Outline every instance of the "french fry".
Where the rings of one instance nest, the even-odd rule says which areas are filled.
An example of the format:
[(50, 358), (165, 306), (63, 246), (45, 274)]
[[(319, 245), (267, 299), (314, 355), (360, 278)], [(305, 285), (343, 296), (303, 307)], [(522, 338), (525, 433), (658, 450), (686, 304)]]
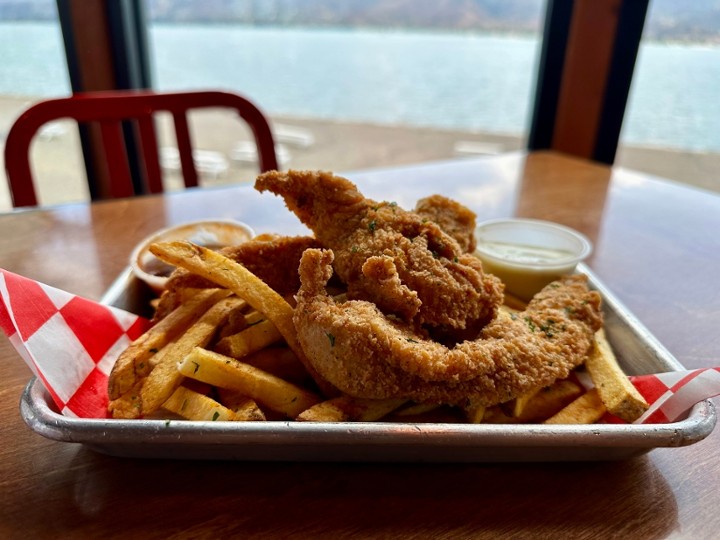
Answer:
[(187, 388), (180, 386), (171, 394), (170, 398), (162, 404), (163, 408), (180, 416), (189, 420), (212, 421), (229, 421), (236, 420), (235, 413), (231, 410), (212, 399), (200, 393), (195, 392)]
[(399, 417), (408, 416), (413, 416), (425, 414), (429, 412), (433, 411), (440, 407), (440, 404), (430, 403), (412, 403), (407, 406), (399, 409), (394, 412), (395, 415)]
[(283, 337), (272, 322), (267, 319), (261, 319), (249, 323), (248, 327), (239, 332), (223, 338), (218, 343), (214, 349), (218, 352), (239, 359), (258, 351), (274, 343), (281, 341)]
[(140, 417), (142, 405), (140, 398), (140, 391), (146, 379), (145, 377), (138, 378), (135, 384), (121, 396), (113, 400), (109, 401), (108, 410), (113, 418), (132, 419)]
[(204, 395), (211, 396), (215, 390), (213, 386), (203, 382), (194, 379), (184, 378), (181, 386), (193, 391)]
[(288, 345), (296, 354), (325, 395), (337, 395), (337, 390), (319, 374), (305, 356), (298, 340), (293, 320), (293, 308), (285, 299), (254, 274), (241, 265), (219, 253), (191, 243), (178, 241), (174, 242), (152, 244), (149, 249), (156, 256), (164, 261), (186, 269), (235, 292), (239, 297), (244, 299), (254, 308), (267, 316), (284, 338)]
[(220, 401), (223, 405), (230, 409), (234, 412), (236, 421), (265, 421), (266, 417), (256, 402), (252, 399), (235, 390), (231, 390), (222, 388), (218, 388), (217, 390)]
[(465, 408), (465, 415), (469, 423), (476, 424), (482, 423), (484, 419), (486, 411), (486, 407), (482, 405), (473, 405)]
[(602, 328), (596, 334), (595, 346), (585, 365), (596, 388), (603, 402), (610, 413), (628, 422), (633, 422), (647, 410), (648, 404), (619, 366)]
[(466, 419), (469, 423), (476, 424), (482, 423), (486, 412), (486, 406), (478, 402), (476, 399), (468, 398), (465, 403), (461, 406), (462, 411)]
[(527, 394), (516, 398), (513, 413), (513, 415), (522, 422), (534, 422), (546, 419), (552, 416), (584, 393), (583, 387), (570, 380), (560, 380), (546, 387), (537, 389)]
[(591, 424), (597, 422), (605, 414), (606, 408), (599, 396), (597, 390), (593, 388), (572, 402), (556, 414), (544, 421), (545, 424)]
[(178, 366), (179, 373), (214, 385), (222, 388), (235, 389), (271, 409), (282, 413), (293, 419), (301, 412), (322, 401), (317, 395), (235, 359), (197, 347), (184, 357)]
[(404, 404), (407, 400), (401, 399), (390, 399), (378, 400), (355, 398), (344, 395), (317, 404), (298, 415), (296, 420), (311, 422), (341, 422), (345, 421), (364, 422), (370, 422), (379, 420)]
[(110, 374), (108, 384), (108, 396), (111, 401), (118, 399), (126, 393), (151, 371), (150, 359), (153, 355), (186, 330), (190, 326), (211, 306), (221, 298), (228, 295), (229, 291), (214, 289), (197, 290), (195, 295), (188, 299), (187, 303), (182, 304), (138, 338), (119, 356)]
[(270, 346), (247, 356), (243, 357), (242, 362), (278, 377), (298, 386), (305, 387), (312, 385), (313, 381), (311, 377), (303, 365), (291, 349), (285, 346)]
[(154, 255), (166, 262), (186, 269), (218, 284), (232, 291), (245, 300), (254, 308), (267, 316), (286, 340), (291, 348), (297, 352), (300, 348), (292, 319), (293, 309), (285, 299), (242, 265), (212, 250), (183, 241), (151, 244), (150, 250)]
[(249, 326), (244, 311), (247, 304), (243, 303), (244, 305), (239, 309), (237, 309), (231, 314), (226, 323), (220, 330), (217, 338), (223, 338), (240, 332)]
[(482, 418), (482, 423), (493, 424), (512, 424), (519, 423), (519, 419), (509, 414), (499, 405), (489, 407), (485, 408), (484, 414)]
[(147, 377), (140, 391), (141, 411), (142, 415), (150, 414), (162, 405), (182, 382), (183, 378), (177, 369), (177, 362), (186, 356), (194, 347), (205, 346), (210, 340), (232, 311), (238, 307), (242, 301), (236, 297), (230, 297), (219, 301), (210, 309), (176, 341), (161, 350), (156, 356), (157, 361), (155, 366)]

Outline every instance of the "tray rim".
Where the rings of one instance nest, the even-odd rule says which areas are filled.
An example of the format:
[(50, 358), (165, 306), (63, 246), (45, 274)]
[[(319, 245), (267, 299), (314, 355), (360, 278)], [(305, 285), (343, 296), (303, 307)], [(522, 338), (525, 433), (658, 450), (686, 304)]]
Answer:
[[(33, 431), (51, 440), (84, 444), (103, 453), (130, 457), (136, 454), (137, 446), (146, 446), (146, 457), (168, 457), (168, 445), (187, 450), (218, 447), (236, 456), (230, 459), (244, 459), (243, 449), (269, 449), (267, 460), (279, 459), (302, 460), (291, 453), (292, 447), (308, 445), (316, 449), (347, 448), (357, 445), (378, 453), (362, 457), (362, 461), (382, 460), (383, 449), (389, 445), (396, 449), (426, 450), (430, 461), (469, 461), (486, 462), (503, 461), (495, 453), (506, 448), (537, 449), (556, 449), (567, 454), (569, 461), (586, 459), (582, 450), (615, 450), (611, 459), (631, 457), (657, 448), (687, 446), (701, 441), (711, 433), (717, 421), (716, 409), (711, 399), (696, 404), (685, 419), (667, 424), (602, 424), (580, 425), (407, 423), (374, 422), (306, 423), (283, 421), (252, 423), (225, 423), (177, 420), (154, 420), (84, 419), (65, 416), (56, 411), (49, 394), (34, 376), (26, 386), (20, 401), (21, 416)], [(614, 295), (586, 265), (580, 264), (577, 271), (587, 274), (592, 287), (600, 292), (604, 302), (623, 323), (641, 336), (646, 347), (671, 371), (686, 369)], [(102, 303), (114, 305), (136, 277), (126, 267), (101, 298)], [(459, 449), (468, 459), (442, 459), (437, 452), (449, 448)], [(510, 461), (538, 461), (534, 459), (510, 459)]]
[[(537, 438), (531, 441), (522, 440), (525, 446), (554, 446), (559, 442), (567, 442), (578, 436), (608, 436), (598, 441), (593, 439), (593, 446), (607, 446), (611, 439), (616, 443), (618, 438), (634, 447), (665, 447), (684, 446), (695, 443), (708, 434), (715, 423), (715, 406), (709, 399), (695, 405), (686, 419), (666, 424), (605, 424), (571, 425), (517, 424), (409, 423), (371, 422), (304, 423), (289, 421), (245, 422), (226, 423), (203, 421), (149, 419), (135, 420), (107, 419), (84, 419), (65, 416), (55, 411), (49, 402), (50, 396), (39, 381), (34, 377), (28, 382), (21, 399), (21, 411), (29, 426), (46, 437), (65, 442), (84, 442), (85, 436), (102, 433), (105, 441), (133, 442), (139, 431), (152, 435), (152, 442), (161, 442), (200, 431), (204, 434), (247, 436), (254, 438), (277, 437), (277, 427), (281, 426), (295, 436), (311, 436), (314, 442), (327, 443), (327, 436), (347, 435), (355, 432), (375, 438), (363, 441), (383, 443), (386, 437), (403, 437), (395, 442), (417, 443), (417, 439), (436, 434), (464, 443), (480, 441), (494, 446), (514, 442), (516, 438), (531, 434)], [(495, 441), (484, 439), (489, 435), (502, 435), (502, 440)]]

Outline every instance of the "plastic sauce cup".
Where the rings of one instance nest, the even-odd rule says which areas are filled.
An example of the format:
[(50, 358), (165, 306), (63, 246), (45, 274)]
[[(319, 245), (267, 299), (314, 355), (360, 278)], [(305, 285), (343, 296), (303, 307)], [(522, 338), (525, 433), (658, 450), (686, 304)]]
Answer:
[(585, 259), (592, 252), (592, 245), (586, 237), (573, 229), (551, 222), (528, 219), (500, 219), (485, 222), (478, 225), (475, 232), (477, 243), (475, 254), (482, 260), (484, 270), (497, 276), (505, 283), (507, 292), (527, 302), (546, 285), (564, 275), (572, 273), (579, 262)]
[(217, 219), (219, 220), (205, 220), (189, 222), (160, 230), (141, 241), (134, 249), (130, 258), (130, 265), (135, 276), (145, 282), (158, 294), (162, 292), (169, 276), (176, 267), (165, 263), (153, 255), (149, 250), (150, 245), (157, 242), (162, 242), (186, 240), (211, 249), (219, 249), (223, 247), (237, 245), (253, 238), (255, 234), (251, 227), (239, 221)]

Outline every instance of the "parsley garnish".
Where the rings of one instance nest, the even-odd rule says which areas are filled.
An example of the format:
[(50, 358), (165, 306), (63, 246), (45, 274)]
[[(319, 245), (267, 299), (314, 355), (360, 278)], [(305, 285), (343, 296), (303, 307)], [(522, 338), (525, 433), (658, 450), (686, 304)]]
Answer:
[(419, 342), (411, 338), (406, 338), (406, 342), (407, 341), (411, 343), (417, 343)]
[(219, 417), (220, 416), (218, 411), (215, 411), (213, 414), (212, 421), (216, 421)]
[(376, 222), (377, 221), (373, 220), (368, 224), (368, 228), (371, 233), (375, 233), (374, 232), (376, 229)]
[(334, 347), (335, 343), (335, 337), (334, 335), (330, 333), (326, 333), (327, 338), (328, 337), (331, 347)]
[(540, 325), (540, 330), (543, 331), (548, 338), (552, 338), (554, 334), (553, 333), (553, 329), (555, 322), (554, 320), (550, 319), (548, 319), (544, 325)]
[(532, 333), (533, 332), (534, 332), (536, 328), (536, 326), (532, 319), (528, 316), (527, 317), (526, 315), (525, 320), (528, 325), (528, 326)]

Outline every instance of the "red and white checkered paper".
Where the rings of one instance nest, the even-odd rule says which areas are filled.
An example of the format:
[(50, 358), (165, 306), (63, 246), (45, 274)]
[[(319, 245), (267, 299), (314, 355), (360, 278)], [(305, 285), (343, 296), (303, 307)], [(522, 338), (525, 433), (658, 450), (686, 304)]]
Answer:
[(631, 376), (630, 380), (651, 406), (635, 423), (664, 423), (676, 421), (695, 404), (703, 400), (720, 395), (720, 367), (638, 376)]
[(149, 321), (134, 314), (85, 299), (4, 270), (0, 269), (0, 326), (20, 355), (49, 392), (58, 408), (65, 415), (86, 418), (103, 418), (108, 416), (107, 379), (114, 362), (120, 353), (149, 327)]
[[(48, 390), (60, 411), (66, 415), (88, 418), (107, 418), (107, 378), (117, 356), (149, 327), (149, 321), (134, 314), (85, 299), (0, 269), (0, 326), (19, 353)], [(652, 407), (635, 423), (665, 423), (677, 420), (698, 402), (720, 394), (720, 368), (702, 369), (631, 377), (632, 382)], [(620, 419), (605, 419), (616, 422)]]

